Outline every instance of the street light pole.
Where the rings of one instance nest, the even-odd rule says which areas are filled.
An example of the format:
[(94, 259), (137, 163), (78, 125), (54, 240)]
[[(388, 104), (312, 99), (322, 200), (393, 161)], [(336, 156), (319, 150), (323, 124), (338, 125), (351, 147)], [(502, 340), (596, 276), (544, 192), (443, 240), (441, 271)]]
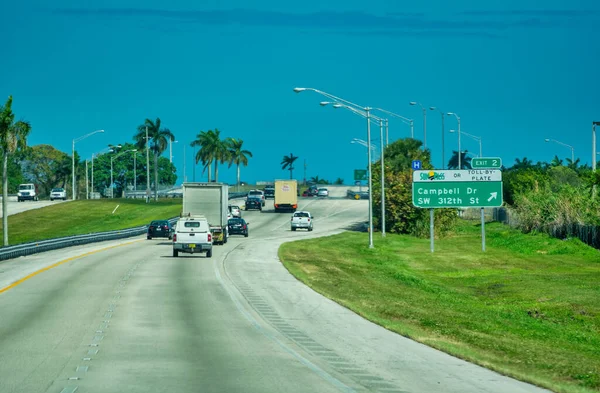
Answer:
[(110, 170), (111, 180), (110, 184), (111, 196), (109, 197), (114, 198), (113, 180), (113, 162), (114, 156), (111, 156), (110, 159), (111, 168)]
[(412, 106), (417, 105), (421, 107), (423, 115), (423, 119), (424, 139), (424, 144), (423, 146), (425, 150), (427, 146), (426, 121), (427, 110), (421, 103), (413, 101), (412, 100), (409, 104)]
[(173, 138), (169, 138), (169, 145), (170, 153), (169, 155), (170, 159), (170, 163), (172, 163), (172, 157), (173, 159), (172, 150), (172, 145), (173, 143), (177, 143), (179, 141), (174, 141)]
[[(346, 107), (351, 107), (357, 110), (361, 110), (366, 114), (367, 124), (367, 142), (370, 147), (371, 142), (370, 120), (371, 114), (370, 116), (371, 107), (362, 107), (359, 105), (343, 99), (313, 88), (306, 88), (296, 87), (293, 92), (299, 93), (306, 90), (313, 91), (330, 99), (338, 103), (343, 103)], [(368, 154), (369, 190), (369, 248), (374, 248), (373, 241), (373, 226), (372, 203), (372, 188), (371, 153), (371, 149), (368, 147)]]
[(134, 152), (134, 194), (136, 198), (137, 186), (137, 170), (136, 172), (137, 166), (137, 157), (138, 151)]
[(184, 142), (183, 147), (183, 182), (187, 182), (186, 171), (186, 146)]
[(89, 199), (89, 191), (88, 174), (88, 162), (87, 158), (85, 162), (86, 180), (86, 199)]
[(441, 114), (442, 137), (441, 139), (442, 147), (442, 169), (445, 169), (445, 164), (446, 166), (445, 159), (445, 113), (438, 108), (436, 107), (430, 107), (430, 110), (437, 111)]
[(380, 181), (381, 185), (381, 225), (382, 237), (386, 237), (385, 222), (385, 181), (384, 158), (384, 153), (383, 130), (383, 120), (381, 119), (379, 120), (380, 126), (380, 155), (381, 177)]
[[(379, 108), (372, 108), (372, 110), (379, 111), (387, 114), (394, 117), (401, 119), (403, 123), (407, 124), (410, 126), (411, 134), (411, 138), (414, 139), (414, 123), (413, 119), (409, 119), (405, 117), (395, 113)], [(389, 143), (389, 135), (387, 131), (386, 134), (386, 147)], [(386, 120), (386, 129), (387, 127), (387, 118)]]
[(149, 156), (149, 143), (148, 132), (148, 128), (146, 125), (145, 129), (146, 135), (146, 156), (147, 176), (146, 199), (146, 203), (150, 202), (149, 201), (150, 195), (150, 177)]
[[(369, 192), (368, 190), (369, 196), (369, 248), (374, 248), (373, 241), (373, 214), (372, 207), (373, 203), (372, 198), (373, 193), (372, 182), (372, 169), (371, 154), (371, 150), (372, 149), (368, 148), (368, 170), (369, 174), (368, 178)], [(370, 118), (370, 107), (364, 108), (366, 114), (367, 124), (367, 143), (370, 147), (371, 143)]]
[(571, 163), (574, 163), (574, 147), (565, 143), (558, 141), (558, 140), (546, 138), (545, 141), (546, 142), (554, 142), (563, 146), (568, 147), (571, 151)]
[(593, 152), (592, 161), (592, 171), (596, 171), (597, 162), (597, 158), (596, 153), (597, 155), (596, 146), (596, 141), (597, 143), (596, 134), (596, 126), (600, 125), (600, 121), (596, 121), (592, 122), (592, 154)]
[[(477, 157), (483, 157), (482, 152), (482, 137), (480, 137), (464, 132), (461, 131), (461, 135), (462, 134), (478, 142), (479, 144), (479, 156)], [(455, 130), (450, 130), (451, 133), (455, 132)]]
[(104, 130), (97, 130), (90, 133), (80, 137), (72, 140), (72, 200), (76, 200), (76, 189), (75, 168), (75, 143), (84, 139), (94, 134), (99, 133), (104, 133)]
[(462, 168), (462, 162), (461, 141), (461, 125), (460, 118), (457, 114), (452, 112), (448, 112), (447, 115), (452, 115), (456, 117), (458, 125), (458, 169), (461, 170)]
[[(380, 153), (381, 169), (381, 223), (382, 237), (385, 237), (385, 177), (384, 156), (383, 133), (383, 125), (384, 119), (371, 115), (367, 116), (366, 109), (372, 109), (366, 107), (364, 111), (339, 103), (333, 103), (333, 108), (338, 108), (342, 107), (349, 110), (358, 115), (369, 120), (369, 125), (368, 130), (370, 136), (370, 122), (372, 119), (378, 122), (380, 127), (380, 139), (381, 149)], [(363, 145), (368, 148), (369, 171), (369, 190), (370, 206), (372, 206), (372, 196), (371, 191), (372, 187), (371, 162), (371, 151), (376, 147), (368, 141), (367, 142), (354, 138), (353, 143), (355, 142)], [(369, 222), (371, 233), (373, 228), (372, 221), (372, 208), (370, 208), (370, 218)], [(320, 105), (323, 106), (330, 104), (330, 102), (321, 102)]]

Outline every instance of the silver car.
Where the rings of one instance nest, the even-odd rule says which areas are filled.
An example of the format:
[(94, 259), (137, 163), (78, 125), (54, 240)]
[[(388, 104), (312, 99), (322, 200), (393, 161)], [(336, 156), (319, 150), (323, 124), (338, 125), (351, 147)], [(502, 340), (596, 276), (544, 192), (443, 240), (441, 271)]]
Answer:
[(328, 189), (326, 188), (318, 188), (317, 195), (319, 197), (326, 197), (330, 194), (328, 194)]
[(240, 207), (235, 205), (229, 205), (228, 207), (232, 217), (234, 217), (241, 218), (242, 216)]

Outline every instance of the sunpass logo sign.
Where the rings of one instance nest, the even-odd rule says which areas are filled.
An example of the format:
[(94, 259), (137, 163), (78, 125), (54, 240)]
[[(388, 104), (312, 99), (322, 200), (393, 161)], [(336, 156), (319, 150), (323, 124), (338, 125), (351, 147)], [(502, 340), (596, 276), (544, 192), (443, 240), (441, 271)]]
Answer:
[(433, 171), (430, 171), (426, 172), (421, 172), (420, 175), (420, 180), (445, 180), (445, 173), (442, 173)]

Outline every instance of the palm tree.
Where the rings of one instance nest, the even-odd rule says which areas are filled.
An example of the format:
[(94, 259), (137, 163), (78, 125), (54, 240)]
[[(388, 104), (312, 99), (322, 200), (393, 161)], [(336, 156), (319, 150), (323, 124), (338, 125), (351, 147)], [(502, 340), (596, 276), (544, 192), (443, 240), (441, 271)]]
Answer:
[(290, 179), (294, 178), (293, 177), (293, 172), (294, 168), (293, 167), (293, 163), (299, 158), (298, 156), (294, 156), (291, 152), (289, 156), (283, 156), (283, 158), (281, 164), (282, 166), (282, 170), (286, 170), (286, 169), (290, 171)]
[(562, 166), (563, 164), (563, 160), (561, 159), (556, 155), (555, 156), (550, 163), (550, 166), (556, 167), (557, 166)]
[(196, 146), (200, 147), (195, 157), (196, 163), (201, 162), (204, 166), (204, 171), (208, 170), (208, 182), (211, 182), (211, 166), (214, 161), (215, 167), (215, 181), (218, 181), (218, 164), (229, 161), (229, 151), (226, 142), (220, 138), (220, 130), (215, 128), (215, 130), (201, 131), (196, 138), (190, 145), (194, 147)]
[(467, 157), (468, 151), (469, 150), (464, 150), (461, 154), (461, 168), (458, 168), (458, 152), (454, 150), (451, 158), (448, 163), (448, 169), (471, 169), (471, 157)]
[(8, 235), (8, 214), (7, 210), (8, 194), (8, 156), (26, 148), (27, 137), (31, 130), (31, 124), (25, 121), (14, 121), (15, 114), (12, 111), (12, 96), (9, 96), (4, 106), (0, 106), (0, 147), (3, 157), (2, 180), (3, 188), (2, 192), (3, 230), (3, 246), (9, 246)]
[(248, 166), (248, 158), (253, 156), (251, 152), (242, 148), (243, 144), (243, 139), (227, 138), (226, 142), (229, 153), (229, 169), (232, 164), (236, 164), (237, 168), (237, 185), (240, 185), (240, 165)]
[(175, 138), (172, 132), (166, 128), (161, 128), (161, 122), (160, 118), (156, 118), (156, 120), (146, 119), (144, 124), (137, 127), (138, 131), (134, 137), (138, 150), (146, 149), (146, 130), (150, 141), (149, 148), (152, 151), (154, 160), (154, 177), (155, 201), (158, 201), (158, 157), (164, 152), (168, 146), (168, 141)]
[(321, 184), (319, 183), (323, 180), (321, 179), (320, 179), (318, 175), (317, 176), (310, 178), (309, 183), (316, 184)]
[(518, 158), (515, 159), (515, 163), (512, 168), (515, 169), (519, 169), (523, 168), (524, 169), (529, 168), (533, 166), (533, 161), (528, 159), (527, 157), (524, 157), (522, 160)]
[(567, 158), (566, 160), (567, 164), (568, 167), (574, 170), (577, 170), (580, 162), (580, 158), (575, 159), (574, 162), (571, 158)]

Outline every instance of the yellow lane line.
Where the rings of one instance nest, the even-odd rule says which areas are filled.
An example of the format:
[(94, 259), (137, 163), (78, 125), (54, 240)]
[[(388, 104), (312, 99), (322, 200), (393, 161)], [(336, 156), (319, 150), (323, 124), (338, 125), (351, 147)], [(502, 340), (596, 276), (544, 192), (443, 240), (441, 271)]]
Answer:
[(101, 252), (131, 244), (143, 241), (142, 239), (130, 242), (107, 247), (100, 249), (92, 251), (63, 260), (46, 267), (34, 272), (15, 282), (5, 287), (0, 289), (0, 294), (9, 290), (13, 288), (35, 276), (41, 273), (51, 269), (68, 262), (78, 259)]

